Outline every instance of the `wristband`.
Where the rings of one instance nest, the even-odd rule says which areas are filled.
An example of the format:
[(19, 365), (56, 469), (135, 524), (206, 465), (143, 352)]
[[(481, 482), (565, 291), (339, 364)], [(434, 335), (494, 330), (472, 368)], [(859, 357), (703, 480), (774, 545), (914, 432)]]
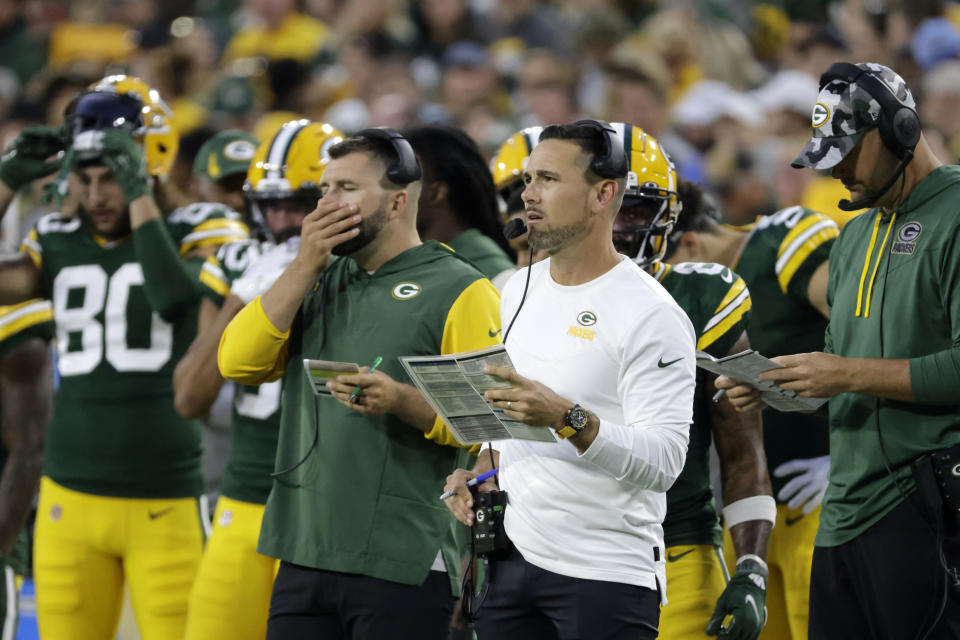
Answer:
[(772, 526), (775, 522), (777, 513), (776, 503), (772, 496), (758, 495), (742, 499), (734, 502), (722, 509), (726, 527), (730, 528), (744, 522), (755, 520), (764, 520), (770, 522)]
[(744, 565), (743, 570), (759, 573), (762, 573), (765, 577), (769, 575), (769, 571), (768, 566), (764, 560), (755, 554), (744, 554), (736, 559), (736, 567), (738, 571), (741, 570), (741, 564)]

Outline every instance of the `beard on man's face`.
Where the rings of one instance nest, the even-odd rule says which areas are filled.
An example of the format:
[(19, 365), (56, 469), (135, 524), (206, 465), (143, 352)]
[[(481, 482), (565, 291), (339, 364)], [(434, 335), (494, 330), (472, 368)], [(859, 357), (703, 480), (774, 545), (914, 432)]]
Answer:
[(378, 235), (386, 225), (387, 221), (387, 214), (382, 202), (380, 207), (370, 215), (363, 218), (359, 225), (359, 231), (358, 235), (334, 247), (331, 251), (333, 255), (340, 256), (348, 256), (357, 252), (369, 245)]
[(557, 228), (542, 230), (537, 227), (530, 226), (527, 235), (527, 239), (530, 246), (539, 251), (545, 251), (552, 254), (560, 249), (569, 240), (581, 234), (587, 228), (587, 219), (585, 218), (577, 222)]
[(81, 205), (77, 209), (77, 214), (84, 225), (94, 233), (108, 240), (116, 240), (128, 236), (132, 231), (129, 213), (126, 208), (119, 212), (105, 210), (90, 212)]

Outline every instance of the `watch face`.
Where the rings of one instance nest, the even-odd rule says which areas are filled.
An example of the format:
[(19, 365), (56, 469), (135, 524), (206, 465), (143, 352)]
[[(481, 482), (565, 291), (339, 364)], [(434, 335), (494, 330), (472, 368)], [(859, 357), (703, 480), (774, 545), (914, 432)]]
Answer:
[(570, 426), (578, 431), (582, 430), (586, 425), (588, 421), (588, 416), (586, 411), (580, 406), (577, 406), (570, 411), (568, 421)]

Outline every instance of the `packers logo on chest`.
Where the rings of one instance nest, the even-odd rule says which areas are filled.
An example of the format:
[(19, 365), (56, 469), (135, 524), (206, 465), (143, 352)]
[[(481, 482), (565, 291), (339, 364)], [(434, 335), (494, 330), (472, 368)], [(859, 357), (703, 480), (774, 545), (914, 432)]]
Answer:
[(898, 232), (896, 241), (891, 244), (891, 253), (899, 255), (912, 255), (916, 249), (916, 242), (922, 231), (922, 226), (920, 223), (911, 221), (903, 225)]
[(396, 285), (392, 291), (392, 296), (398, 300), (407, 300), (416, 297), (422, 290), (421, 286), (412, 282), (405, 282)]

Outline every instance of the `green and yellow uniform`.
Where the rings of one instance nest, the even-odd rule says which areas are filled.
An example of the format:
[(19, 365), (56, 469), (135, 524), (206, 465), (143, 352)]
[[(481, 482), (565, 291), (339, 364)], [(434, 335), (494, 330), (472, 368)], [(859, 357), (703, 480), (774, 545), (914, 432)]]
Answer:
[[(10, 351), (29, 340), (38, 338), (47, 341), (53, 337), (54, 329), (52, 311), (49, 301), (41, 300), (32, 300), (21, 304), (0, 307), (0, 358), (5, 357)], [(2, 572), (0, 588), (0, 638), (13, 638), (17, 623), (17, 590), (14, 576), (24, 576), (29, 568), (28, 543), (26, 531), (22, 531), (11, 554), (0, 553), (0, 568)], [(8, 452), (0, 441), (0, 473), (2, 473), (8, 458)]]
[(183, 221), (180, 217), (146, 222), (124, 239), (109, 242), (93, 234), (78, 218), (53, 213), (41, 219), (22, 245), (40, 271), (43, 290), (52, 302), (56, 326), (60, 383), (48, 432), (36, 532), (36, 576), (39, 626), (44, 638), (109, 638), (115, 631), (125, 577), (144, 640), (181, 636), (185, 619), (187, 598), (202, 551), (205, 523), (200, 463), (200, 424), (177, 415), (173, 405), (172, 371), (195, 335), (199, 285), (179, 257), (190, 230), (208, 221), (202, 216)]
[[(823, 350), (827, 321), (809, 301), (808, 288), (812, 275), (828, 258), (839, 232), (836, 223), (827, 216), (802, 207), (791, 207), (761, 218), (752, 226), (733, 267), (746, 281), (754, 303), (748, 328), (752, 348), (767, 357)], [(768, 601), (769, 617), (764, 638), (807, 638), (807, 628), (810, 570), (819, 509), (806, 516), (799, 510), (792, 510), (785, 504), (778, 504), (777, 523), (771, 537), (767, 561), (769, 566)], [(763, 411), (764, 445), (775, 497), (790, 478), (777, 478), (772, 471), (789, 460), (821, 457), (829, 454), (826, 420), (815, 415), (779, 412), (768, 408)]]
[[(679, 477), (667, 493), (667, 514), (663, 524), (667, 564), (667, 580), (670, 587), (670, 602), (661, 612), (660, 630), (663, 638), (700, 637), (727, 583), (727, 573), (720, 553), (721, 531), (709, 475), (709, 449), (712, 437), (708, 406), (712, 396), (705, 370), (697, 369), (694, 416), (685, 464)], [(751, 297), (743, 279), (725, 266), (711, 263), (682, 263), (674, 266), (658, 262), (652, 273), (690, 318), (697, 335), (697, 348), (719, 358), (728, 355), (744, 331), (751, 307)]]
[(392, 414), (366, 417), (332, 400), (316, 399), (300, 365), (303, 358), (369, 363), (382, 356), (381, 371), (398, 381), (410, 383), (397, 357), (460, 352), (491, 346), (499, 341), (499, 296), (488, 280), (444, 245), (430, 241), (400, 253), (370, 275), (348, 258), (335, 258), (303, 303), (290, 332), (278, 332), (265, 316), (258, 297), (238, 314), (224, 332), (219, 353), (220, 368), (228, 378), (254, 383), (283, 377), (283, 407), (274, 484), (265, 509), (259, 551), (296, 565), (368, 576), (410, 585), (422, 585), (440, 552), (453, 590), (457, 589), (464, 532), (437, 498), (450, 471), (467, 463), (465, 451), (431, 441), (445, 430), (439, 418), (426, 436)]
[[(960, 331), (960, 256), (956, 216), (960, 166), (940, 166), (915, 187), (893, 217), (873, 209), (845, 225), (831, 257), (828, 297), (831, 313), (825, 351), (847, 357), (910, 359), (910, 379), (916, 402), (905, 402), (852, 393), (843, 393), (830, 400), (830, 478), (821, 514), (816, 546), (833, 547), (853, 540), (891, 511), (916, 489), (909, 462), (922, 455), (960, 442), (960, 415), (957, 411)], [(882, 437), (886, 461), (879, 443), (878, 430)]]
[(505, 272), (512, 272), (515, 268), (515, 264), (511, 261), (508, 255), (490, 238), (477, 229), (467, 229), (447, 244), (463, 257), (470, 261), (483, 275), (492, 281)]
[[(280, 419), (281, 384), (279, 380), (255, 386), (236, 384), (231, 419), (230, 447), (211, 534), (191, 593), (186, 639), (262, 639), (265, 635), (271, 593), (276, 567), (275, 559), (256, 553), (264, 507), (271, 488)], [(230, 286), (271, 244), (248, 240), (225, 245), (204, 263), (200, 277), (206, 295), (219, 304), (229, 295)]]

